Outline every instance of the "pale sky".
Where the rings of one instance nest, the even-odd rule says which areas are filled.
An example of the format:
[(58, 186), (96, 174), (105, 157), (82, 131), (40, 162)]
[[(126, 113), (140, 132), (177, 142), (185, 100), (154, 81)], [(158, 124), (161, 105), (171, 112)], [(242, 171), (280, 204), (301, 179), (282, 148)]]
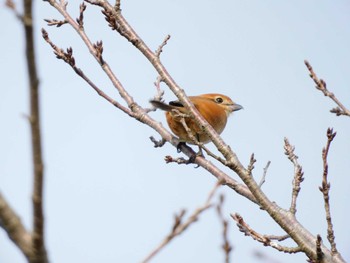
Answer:
[[(350, 87), (350, 5), (348, 1), (167, 1), (153, 0), (148, 1), (122, 1), (122, 12), (133, 28), (152, 49), (156, 50), (167, 34), (172, 35), (160, 58), (178, 84), (190, 95), (215, 92), (226, 94), (245, 108), (230, 118), (222, 137), (236, 153), (243, 164), (247, 166), (251, 154), (255, 153), (256, 162), (254, 177), (259, 181), (267, 161), (272, 161), (263, 188), (269, 198), (284, 208), (289, 209), (293, 175), (293, 166), (284, 154), (283, 140), (286, 136), (293, 145), (305, 172), (297, 207), (297, 219), (314, 235), (320, 234), (328, 247), (322, 195), (318, 189), (322, 180), (322, 164), (321, 151), (326, 142), (326, 129), (332, 126), (337, 133), (329, 154), (329, 179), (331, 183), (331, 209), (337, 246), (346, 261), (350, 261), (350, 230), (348, 220), (350, 176), (350, 118), (338, 117), (328, 111), (336, 105), (316, 90), (303, 61), (309, 60), (316, 73), (327, 82), (327, 86), (349, 109)], [(41, 37), (40, 28), (45, 27), (54, 43), (63, 49), (72, 46), (77, 65), (102, 89), (119, 101), (119, 96), (75, 32), (67, 25), (57, 28), (45, 26), (44, 18), (63, 19), (50, 5), (42, 1), (35, 1), (36, 42), (40, 77), (43, 142), (45, 169), (45, 209), (47, 250), (51, 262), (140, 262), (168, 233), (172, 227), (174, 214), (185, 208), (190, 212), (204, 203), (215, 182), (214, 177), (203, 169), (164, 163), (164, 155), (181, 156), (169, 143), (160, 149), (153, 148), (148, 136), (159, 138), (155, 131), (125, 115), (102, 99), (64, 63), (56, 59), (51, 49)], [(0, 119), (2, 124), (0, 132), (0, 190), (21, 217), (27, 227), (31, 226), (31, 201), (32, 175), (30, 132), (25, 116), (28, 112), (28, 93), (24, 53), (23, 30), (11, 11), (2, 6), (0, 13), (1, 33), (2, 37), (0, 63), (2, 78), (0, 102)], [(158, 76), (149, 63), (131, 44), (114, 32), (110, 31), (99, 8), (88, 5), (85, 15), (85, 28), (92, 41), (104, 40), (104, 56), (124, 86), (141, 105), (146, 106), (156, 91), (153, 83)], [(255, 252), (263, 252), (273, 262), (306, 262), (305, 254), (289, 255), (267, 248), (241, 233), (229, 217), (230, 213), (239, 212), (256, 231), (265, 234), (284, 235), (277, 224), (256, 206), (224, 186), (218, 193), (225, 193), (224, 213), (230, 221), (229, 239), (233, 247), (232, 262), (268, 262), (254, 257)], [(158, 254), (151, 263), (200, 262), (223, 262), (221, 226), (213, 209), (202, 214), (199, 220)], [(4, 231), (0, 231), (0, 262), (25, 262), (24, 257), (8, 239)], [(69, 1), (68, 10), (77, 18), (80, 1)], [(176, 98), (166, 86), (163, 86), (166, 101)], [(166, 126), (163, 112), (156, 112), (151, 114)], [(234, 179), (239, 177), (223, 167)]]

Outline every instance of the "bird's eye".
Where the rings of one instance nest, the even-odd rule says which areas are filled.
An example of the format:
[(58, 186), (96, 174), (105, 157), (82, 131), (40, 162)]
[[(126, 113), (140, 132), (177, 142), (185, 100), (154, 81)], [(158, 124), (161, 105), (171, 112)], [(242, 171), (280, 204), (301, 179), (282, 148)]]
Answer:
[(217, 97), (216, 99), (215, 97), (215, 101), (220, 104), (221, 102), (222, 104), (223, 100), (221, 97)]

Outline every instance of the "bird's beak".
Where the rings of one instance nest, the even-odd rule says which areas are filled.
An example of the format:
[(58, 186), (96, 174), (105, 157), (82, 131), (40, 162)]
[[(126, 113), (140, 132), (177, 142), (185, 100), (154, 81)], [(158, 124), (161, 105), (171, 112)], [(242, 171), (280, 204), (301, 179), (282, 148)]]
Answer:
[(233, 111), (231, 112), (236, 111), (243, 109), (243, 106), (242, 106), (238, 104), (235, 104), (231, 105), (231, 109)]

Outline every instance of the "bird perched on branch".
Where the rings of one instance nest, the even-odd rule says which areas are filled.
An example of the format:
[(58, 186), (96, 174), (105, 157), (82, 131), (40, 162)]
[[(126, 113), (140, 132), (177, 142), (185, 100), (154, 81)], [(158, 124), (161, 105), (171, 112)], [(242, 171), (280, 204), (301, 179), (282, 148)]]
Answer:
[[(181, 142), (195, 143), (196, 141), (204, 144), (210, 142), (210, 138), (196, 123), (193, 118), (191, 118), (187, 110), (180, 101), (172, 101), (167, 104), (163, 102), (155, 100), (151, 100), (150, 103), (155, 107), (166, 111), (166, 119), (169, 126), (173, 133), (178, 136)], [(190, 96), (189, 98), (199, 112), (214, 129), (219, 135), (224, 130), (229, 116), (232, 112), (237, 111), (243, 108), (241, 105), (235, 103), (227, 96), (220, 94), (202, 94), (204, 95)]]

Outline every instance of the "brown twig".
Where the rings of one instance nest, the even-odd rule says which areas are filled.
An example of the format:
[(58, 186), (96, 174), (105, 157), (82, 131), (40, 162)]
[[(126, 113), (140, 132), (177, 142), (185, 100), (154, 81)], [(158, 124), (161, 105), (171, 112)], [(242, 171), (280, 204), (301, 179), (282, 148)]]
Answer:
[(86, 6), (84, 2), (80, 5), (80, 10), (79, 14), (80, 12), (79, 18), (76, 19), (77, 22), (80, 28), (83, 29), (84, 27), (84, 11), (85, 11), (87, 6)]
[(322, 251), (322, 239), (320, 235), (317, 235), (316, 244), (316, 255), (317, 253), (316, 263), (318, 263), (322, 262), (322, 261), (324, 254)]
[(164, 47), (167, 43), (171, 36), (169, 35), (167, 35), (160, 46), (158, 48), (155, 53), (156, 57), (160, 58), (160, 54), (162, 53)]
[[(58, 59), (61, 59), (71, 66), (78, 76), (79, 76), (83, 79), (103, 98), (109, 102), (113, 105), (127, 114), (132, 117), (134, 117), (134, 115), (132, 111), (115, 100), (113, 99), (104, 92), (93, 83), (84, 73), (81, 69), (76, 66), (75, 58), (74, 58), (73, 53), (73, 49), (68, 47), (67, 51), (64, 51), (64, 50), (57, 47), (50, 39), (47, 32), (43, 29), (42, 30), (42, 35), (45, 41), (50, 44), (50, 45), (53, 49), (55, 54)], [(101, 47), (102, 43), (99, 43), (100, 45), (96, 52), (100, 52), (99, 57), (102, 57), (101, 51), (99, 51), (103, 48)]]
[(45, 23), (46, 21), (48, 26), (52, 26), (61, 27), (63, 25), (68, 23), (68, 21), (67, 20), (63, 20), (49, 19), (44, 19)]
[[(276, 249), (277, 250), (286, 253), (294, 253), (303, 252), (302, 248), (298, 246), (299, 247), (289, 247), (283, 246), (273, 241), (268, 235), (264, 235), (260, 234), (251, 228), (238, 213), (234, 213), (236, 214), (231, 214), (231, 217), (236, 221), (240, 231), (244, 233), (246, 236), (250, 236), (251, 237), (255, 240), (261, 243), (265, 246), (269, 246)], [(284, 235), (283, 238), (285, 237)]]
[(271, 163), (271, 161), (268, 161), (266, 165), (263, 170), (263, 175), (259, 183), (259, 184), (260, 189), (265, 182), (266, 177), (268, 169)]
[(212, 207), (211, 201), (214, 195), (217, 190), (221, 185), (221, 184), (222, 183), (218, 182), (209, 193), (206, 202), (201, 206), (196, 209), (188, 218), (184, 223), (183, 221), (185, 214), (185, 210), (181, 210), (179, 214), (174, 216), (174, 223), (171, 231), (157, 247), (143, 260), (141, 261), (144, 263), (148, 262), (157, 254), (177, 236), (181, 234), (192, 224), (197, 221), (201, 213), (202, 213), (211, 207)]
[(17, 9), (16, 4), (12, 1), (14, 0), (6, 0), (5, 3), (6, 6), (13, 11), (16, 17), (22, 22), (23, 22), (23, 16)]
[(284, 144), (285, 154), (287, 155), (289, 160), (293, 163), (294, 167), (294, 174), (293, 183), (292, 198), (290, 207), (289, 211), (295, 215), (297, 210), (296, 208), (297, 198), (301, 188), (300, 185), (303, 180), (303, 173), (301, 165), (300, 166), (297, 160), (298, 158), (299, 157), (294, 154), (295, 147), (290, 144), (287, 138), (284, 139), (285, 146)]
[(201, 145), (201, 148), (210, 156), (221, 163), (225, 165), (227, 165), (227, 161), (219, 156), (218, 156), (208, 149), (205, 145)]
[(350, 110), (347, 109), (337, 98), (334, 94), (335, 93), (330, 92), (327, 88), (326, 82), (322, 79), (319, 79), (313, 69), (309, 62), (306, 59), (304, 62), (309, 71), (309, 75), (316, 85), (316, 89), (320, 90), (323, 94), (333, 100), (338, 106), (338, 107), (331, 109), (330, 112), (334, 113), (338, 116), (342, 115), (346, 116), (350, 116)]
[(155, 82), (154, 81), (155, 88), (156, 86), (157, 93), (154, 97), (153, 99), (157, 101), (162, 101), (164, 93), (164, 90), (161, 89), (160, 85), (163, 80), (161, 76), (158, 76)]
[(248, 171), (249, 176), (252, 176), (252, 172), (255, 167), (254, 166), (254, 165), (256, 161), (255, 156), (254, 158), (254, 153), (252, 153), (250, 159), (250, 161), (247, 168), (247, 173)]
[(326, 213), (327, 229), (327, 236), (329, 243), (330, 241), (332, 255), (337, 255), (338, 253), (336, 246), (334, 233), (330, 208), (329, 196), (330, 184), (328, 181), (328, 163), (327, 159), (331, 143), (336, 135), (336, 132), (333, 132), (333, 129), (329, 128), (328, 127), (327, 134), (327, 143), (325, 149), (324, 147), (322, 151), (323, 169), (323, 173), (322, 186), (319, 187), (319, 189), (322, 193), (324, 198), (324, 204)]
[(221, 194), (219, 198), (219, 201), (216, 207), (217, 213), (220, 220), (222, 224), (223, 228), (222, 235), (223, 239), (223, 243), (222, 248), (224, 250), (225, 256), (225, 262), (228, 263), (230, 262), (230, 252), (232, 251), (232, 247), (228, 239), (228, 227), (229, 223), (227, 219), (226, 220), (223, 214), (222, 209), (222, 208), (224, 201), (224, 195)]

